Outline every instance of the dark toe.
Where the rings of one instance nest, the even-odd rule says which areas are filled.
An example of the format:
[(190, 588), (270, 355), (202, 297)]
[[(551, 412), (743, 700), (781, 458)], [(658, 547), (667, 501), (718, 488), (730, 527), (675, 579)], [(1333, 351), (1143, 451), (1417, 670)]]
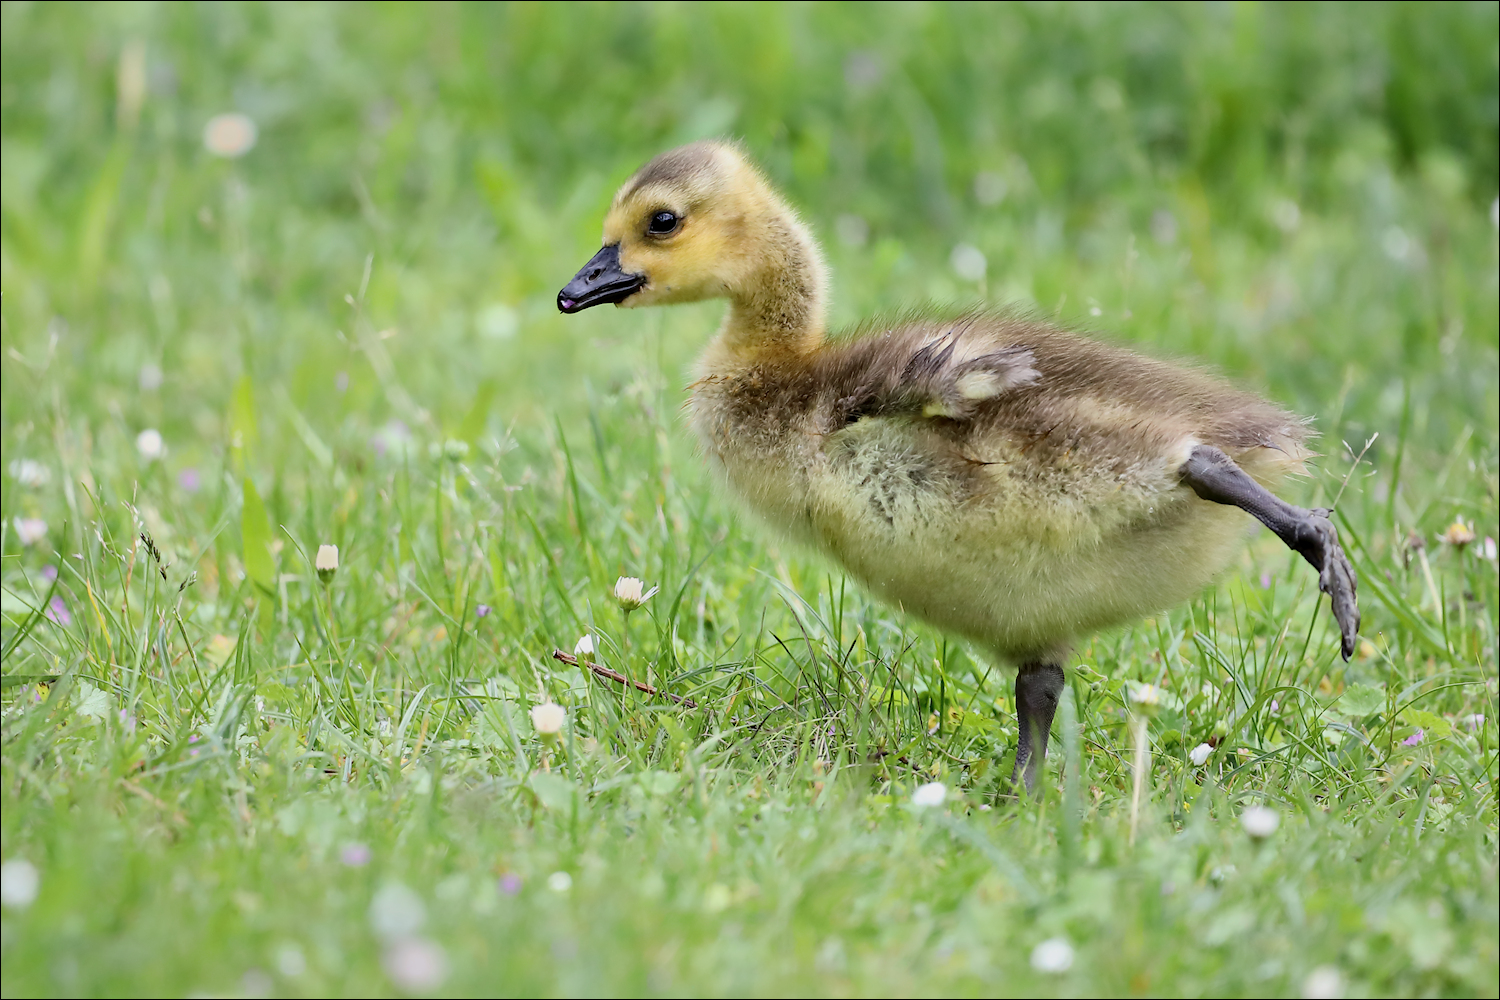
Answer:
[(1357, 576), (1339, 540), (1336, 528), (1327, 518), (1327, 511), (1317, 510), (1307, 524), (1316, 532), (1319, 541), (1305, 554), (1319, 569), (1319, 589), (1329, 595), (1333, 612), (1341, 633), (1341, 651), (1344, 661), (1350, 659), (1356, 647), (1360, 622), (1360, 614), (1357, 602)]

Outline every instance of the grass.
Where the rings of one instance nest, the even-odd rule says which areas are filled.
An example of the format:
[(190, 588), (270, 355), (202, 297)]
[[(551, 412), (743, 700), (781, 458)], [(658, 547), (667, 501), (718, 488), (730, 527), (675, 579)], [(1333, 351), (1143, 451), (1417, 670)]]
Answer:
[[(1497, 445), (1496, 16), (1494, 5), (1228, 5), (780, 6), (6, 5), (0, 35), (3, 522), (3, 992), (7, 994), (1200, 994), (1495, 995), (1497, 975), (1496, 624)], [(1197, 357), (1315, 418), (1326, 453), (1296, 499), (1332, 505), (1360, 576), (1366, 643), (1346, 666), (1311, 572), (1263, 532), (1213, 592), (1078, 650), (1041, 795), (1019, 805), (1000, 794), (1016, 735), (1007, 673), (871, 600), (827, 565), (774, 544), (711, 492), (678, 417), (685, 367), (722, 307), (557, 317), (551, 297), (591, 250), (613, 186), (669, 143), (728, 132), (741, 135), (828, 242), (839, 322), (919, 301), (1016, 303), (1160, 354)], [(1149, 724), (1149, 774), (1133, 838), (1129, 682), (1161, 683), (1174, 697)], [(551, 657), (593, 634), (601, 660), (697, 702), (692, 710), (629, 692)], [(199, 141), (207, 117), (234, 109), (256, 120), (259, 143), (241, 159), (214, 159)], [(620, 574), (662, 589), (627, 621), (609, 595)], [(546, 699), (568, 709), (557, 745), (534, 734), (527, 710)], [(1034, 969), (1032, 949), (1060, 937), (1074, 950), (1067, 972)], [(958, 243), (983, 251), (987, 279), (965, 283), (948, 263)], [(1257, 842), (1238, 821), (1255, 804), (1276, 810), (1279, 829)], [(342, 565), (326, 585), (311, 564), (319, 544), (338, 544)], [(950, 789), (942, 807), (917, 808), (912, 790), (934, 780)], [(40, 875), (36, 899), (24, 906), (19, 861)]]

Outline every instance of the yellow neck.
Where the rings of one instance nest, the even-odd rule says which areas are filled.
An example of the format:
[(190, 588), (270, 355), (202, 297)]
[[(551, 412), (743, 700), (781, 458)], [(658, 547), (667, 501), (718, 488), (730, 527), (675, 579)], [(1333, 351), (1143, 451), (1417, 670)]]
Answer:
[(717, 346), (735, 355), (801, 355), (813, 350), (824, 340), (826, 274), (818, 249), (805, 228), (787, 211), (771, 217), (763, 236), (764, 252), (752, 263), (745, 280), (729, 293), (731, 308), (719, 333)]

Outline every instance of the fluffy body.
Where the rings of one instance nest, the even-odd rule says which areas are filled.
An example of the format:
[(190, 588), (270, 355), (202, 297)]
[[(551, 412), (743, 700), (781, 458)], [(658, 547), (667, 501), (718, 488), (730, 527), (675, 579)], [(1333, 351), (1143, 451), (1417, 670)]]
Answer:
[[(1299, 464), (1306, 428), (1294, 416), (1199, 371), (1173, 366), (1021, 318), (971, 314), (951, 320), (912, 320), (860, 330), (813, 353), (724, 364), (723, 352), (698, 375), (690, 403), (692, 428), (727, 489), (775, 529), (832, 557), (874, 592), (903, 610), (1015, 661), (1056, 660), (1077, 637), (1180, 603), (1204, 587), (1230, 562), (1254, 521), (1238, 508), (1205, 502), (1182, 483), (1178, 470), (1196, 444), (1217, 445), (1266, 487), (1272, 487)], [(949, 363), (924, 386), (899, 377), (935, 345), (953, 345)], [(962, 357), (997, 359), (964, 371)]]

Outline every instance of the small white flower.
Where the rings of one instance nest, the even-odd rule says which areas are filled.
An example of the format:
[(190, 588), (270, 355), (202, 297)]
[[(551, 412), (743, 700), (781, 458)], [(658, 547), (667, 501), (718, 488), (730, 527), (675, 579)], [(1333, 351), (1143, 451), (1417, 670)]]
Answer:
[(288, 943), (281, 946), (275, 954), (275, 963), (278, 971), (284, 976), (291, 978), (298, 978), (306, 972), (307, 966), (305, 955), (297, 945)]
[(636, 610), (657, 593), (660, 588), (654, 587), (648, 592), (644, 592), (644, 583), (639, 579), (631, 577), (620, 577), (614, 587), (614, 596), (622, 609), (628, 612)]
[(12, 909), (21, 910), (30, 906), (37, 897), (40, 886), (40, 873), (28, 860), (18, 858), (7, 861), (0, 865), (0, 903)]
[(269, 975), (259, 968), (249, 968), (242, 976), (240, 982), (240, 993), (247, 998), (259, 998), (271, 996), (274, 989), (274, 983)]
[(1483, 541), (1482, 550), (1482, 554), (1485, 559), (1494, 562), (1500, 557), (1500, 547), (1497, 547), (1496, 539), (1491, 536), (1486, 536)]
[(1075, 955), (1073, 947), (1065, 938), (1057, 937), (1042, 942), (1033, 949), (1030, 960), (1032, 967), (1037, 971), (1055, 974), (1060, 974), (1069, 970), (1073, 964)]
[(557, 871), (548, 876), (546, 884), (551, 891), (558, 893), (565, 893), (571, 890), (573, 882), (571, 875), (565, 871)]
[(1160, 688), (1153, 684), (1141, 683), (1131, 685), (1129, 689), (1129, 698), (1132, 703), (1143, 708), (1154, 708), (1160, 706), (1162, 699), (1162, 693)]
[(32, 459), (20, 459), (10, 463), (8, 467), (10, 474), (20, 485), (30, 488), (38, 488), (46, 484), (50, 477), (50, 473), (46, 466)]
[(941, 806), (947, 798), (948, 790), (945, 785), (940, 782), (929, 782), (920, 786), (913, 792), (911, 801), (913, 806), (924, 808)]
[(204, 147), (213, 155), (225, 158), (238, 158), (254, 147), (258, 137), (258, 129), (253, 120), (244, 114), (232, 112), (215, 116), (206, 123), (203, 135)]
[(389, 883), (376, 892), (371, 902), (368, 915), (373, 931), (381, 938), (392, 940), (411, 936), (421, 929), (426, 919), (425, 906), (421, 897), (411, 889), (400, 883)]
[(141, 431), (137, 436), (136, 445), (138, 452), (143, 459), (149, 462), (161, 459), (166, 454), (166, 448), (162, 435), (155, 429), (149, 428)]
[(1406, 261), (1412, 252), (1412, 241), (1408, 234), (1399, 226), (1390, 226), (1382, 236), (1381, 245), (1387, 256), (1394, 261), (1400, 262)]
[(1153, 238), (1159, 244), (1165, 246), (1175, 243), (1178, 235), (1178, 223), (1173, 213), (1166, 209), (1158, 209), (1153, 213), (1150, 223), (1150, 227)]
[(1458, 517), (1439, 537), (1440, 541), (1462, 549), (1476, 540), (1476, 534), (1472, 526), (1465, 522), (1462, 517)]
[(337, 545), (321, 544), (315, 556), (315, 568), (320, 578), (326, 583), (332, 578), (339, 568), (339, 551)]
[(1001, 174), (991, 171), (983, 171), (976, 174), (973, 183), (973, 191), (976, 201), (985, 206), (993, 206), (999, 204), (1005, 197), (1008, 191), (1008, 186), (1005, 179)]
[(977, 283), (983, 280), (987, 271), (987, 258), (981, 250), (971, 244), (961, 243), (954, 247), (950, 255), (950, 265), (958, 276), (964, 280)]
[(18, 538), (23, 546), (30, 546), (38, 543), (45, 537), (48, 527), (45, 521), (35, 518), (15, 518), (13, 524)]
[(1250, 806), (1244, 810), (1241, 816), (1241, 825), (1249, 836), (1258, 841), (1271, 836), (1278, 829), (1280, 820), (1279, 813), (1272, 809), (1262, 806)]
[(1199, 767), (1203, 766), (1213, 752), (1213, 748), (1208, 743), (1201, 743), (1190, 751), (1189, 758), (1193, 765)]
[(520, 326), (520, 316), (514, 308), (503, 303), (493, 303), (479, 310), (475, 317), (475, 323), (480, 333), (491, 340), (508, 340), (515, 336)]
[(382, 964), (393, 983), (404, 991), (412, 993), (429, 993), (441, 986), (448, 976), (448, 963), (444, 949), (436, 943), (422, 938), (408, 937), (394, 941), (383, 955)]
[(414, 437), (410, 429), (403, 421), (393, 418), (380, 428), (370, 440), (377, 457), (389, 456), (398, 460), (414, 454)]
[(560, 732), (566, 719), (566, 709), (552, 702), (548, 702), (531, 708), (530, 714), (533, 726), (536, 732), (544, 737), (554, 736)]
[(1285, 198), (1276, 200), (1272, 205), (1270, 213), (1272, 220), (1283, 232), (1290, 233), (1298, 228), (1301, 216), (1300, 209), (1296, 202)]
[(1307, 1000), (1335, 1000), (1343, 996), (1344, 988), (1343, 978), (1338, 968), (1331, 965), (1322, 965), (1313, 969), (1303, 981), (1301, 996)]
[(863, 246), (869, 239), (869, 226), (865, 219), (858, 215), (850, 214), (843, 214), (838, 216), (835, 222), (835, 232), (841, 243), (847, 246), (856, 247)]
[(593, 657), (595, 651), (595, 645), (592, 635), (586, 634), (579, 638), (574, 647), (574, 656), (581, 658)]

